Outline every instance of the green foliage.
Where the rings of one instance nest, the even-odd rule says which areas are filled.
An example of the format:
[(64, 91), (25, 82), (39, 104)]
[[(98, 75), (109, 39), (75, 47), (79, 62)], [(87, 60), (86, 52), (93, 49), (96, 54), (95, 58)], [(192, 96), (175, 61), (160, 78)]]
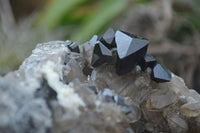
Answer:
[(191, 24), (192, 25), (200, 32), (200, 1), (198, 0), (190, 0), (192, 1), (188, 1), (186, 8), (183, 6), (177, 7), (177, 5), (174, 9), (174, 11), (178, 13), (180, 15), (187, 19)]
[(193, 14), (189, 13), (184, 13), (183, 15), (189, 20), (196, 29), (200, 32), (200, 16), (197, 16)]
[(46, 25), (47, 27), (54, 28), (55, 26), (59, 25), (60, 21), (61, 20), (63, 16), (65, 16), (69, 14), (74, 10), (80, 5), (83, 3), (87, 2), (89, 0), (52, 0), (47, 4), (46, 9), (43, 14), (41, 18), (41, 19), (40, 23)]
[(87, 40), (89, 38), (94, 34), (100, 32), (102, 28), (106, 25), (115, 17), (121, 12), (124, 10), (128, 3), (128, 1), (126, 0), (104, 0), (99, 7), (90, 17), (86, 18), (84, 22), (83, 23), (80, 27), (72, 37), (73, 40), (77, 40), (79, 42), (83, 42)]
[(146, 4), (152, 1), (153, 0), (133, 0), (135, 4)]
[(193, 24), (198, 31), (200, 31), (200, 1), (198, 0), (193, 0), (191, 3), (193, 7), (193, 9), (195, 13), (191, 13), (187, 12), (184, 13), (185, 17)]
[(170, 38), (175, 41), (177, 42), (181, 42), (185, 38), (187, 37), (192, 38), (192, 37), (194, 33), (193, 32), (193, 27), (192, 29), (191, 25), (178, 25), (177, 27), (172, 29), (171, 33), (172, 33), (174, 34), (170, 34), (169, 37)]
[[(47, 4), (46, 9), (42, 14), (42, 16), (40, 13), (40, 18), (39, 23), (45, 25), (51, 29), (60, 26), (62, 26), (66, 28), (66, 32), (68, 31), (68, 33), (66, 33), (68, 39), (72, 38), (71, 39), (80, 43), (82, 43), (87, 40), (94, 34), (99, 33), (109, 22), (123, 11), (128, 4), (130, 0), (104, 0), (100, 1), (88, 0), (51, 0), (49, 4)], [(70, 31), (70, 36), (69, 34)]]

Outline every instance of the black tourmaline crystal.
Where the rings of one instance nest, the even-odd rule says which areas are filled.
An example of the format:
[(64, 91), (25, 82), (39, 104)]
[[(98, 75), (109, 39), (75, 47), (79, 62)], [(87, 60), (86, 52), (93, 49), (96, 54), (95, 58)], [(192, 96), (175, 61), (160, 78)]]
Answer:
[(140, 67), (141, 67), (142, 71), (145, 71), (147, 67), (148, 67), (152, 68), (156, 65), (157, 61), (153, 56), (146, 54), (144, 57), (144, 59), (143, 57), (139, 63)]
[(79, 49), (79, 45), (78, 47), (77, 43), (74, 42), (70, 44), (69, 43), (68, 48), (73, 52), (80, 53)]
[(115, 35), (115, 40), (117, 47), (117, 59), (116, 68), (117, 72), (119, 75), (123, 75), (131, 71), (135, 66), (145, 55), (146, 54), (149, 42), (148, 40), (140, 38), (138, 38), (135, 36), (131, 36), (131, 34), (126, 34), (126, 33), (121, 31), (117, 31)]
[(94, 46), (99, 40), (99, 37), (96, 35), (94, 35), (90, 40), (90, 42), (89, 40), (90, 45)]
[(106, 47), (110, 49), (116, 47), (115, 40), (115, 34), (113, 29), (111, 28), (109, 28), (104, 34), (103, 36), (100, 40)]
[[(171, 80), (171, 75), (163, 66), (159, 64), (155, 58), (147, 54), (146, 54), (149, 42), (149, 40), (139, 37), (127, 32), (118, 30), (115, 34), (113, 29), (109, 28), (100, 39), (97, 35), (94, 35), (88, 43), (94, 47), (92, 58), (91, 60), (91, 64), (93, 67), (97, 67), (105, 63), (108, 63), (112, 58), (112, 52), (116, 53), (116, 71), (118, 75), (123, 75), (128, 73), (132, 71), (133, 67), (134, 69), (137, 64), (141, 67), (142, 71), (145, 71), (148, 66), (152, 69), (152, 80), (156, 81), (157, 82), (167, 82)], [(71, 46), (73, 44), (71, 44), (67, 46)]]
[(159, 63), (155, 65), (152, 70), (152, 76), (151, 74), (152, 80), (153, 80), (159, 83), (162, 82), (169, 82), (171, 79), (171, 73), (168, 71), (170, 70), (168, 70), (160, 64)]
[(111, 61), (112, 57), (112, 52), (100, 42), (99, 42), (94, 46), (93, 57), (92, 55), (91, 65), (94, 67), (96, 67), (105, 63)]

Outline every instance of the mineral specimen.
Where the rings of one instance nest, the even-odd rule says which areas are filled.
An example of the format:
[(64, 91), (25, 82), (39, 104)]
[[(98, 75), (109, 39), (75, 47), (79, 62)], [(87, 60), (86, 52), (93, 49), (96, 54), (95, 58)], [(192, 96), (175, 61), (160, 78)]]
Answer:
[[(92, 46), (90, 41), (78, 46), (81, 53), (76, 53), (67, 46), (73, 43), (70, 41), (54, 41), (40, 44), (33, 50), (32, 55), (24, 61), (18, 70), (9, 73), (3, 77), (0, 77), (0, 132), (5, 133), (45, 133), (49, 132), (56, 133), (61, 133), (65, 132), (72, 133), (136, 133), (149, 132), (156, 133), (160, 132), (187, 133), (187, 132), (194, 133), (200, 132), (200, 95), (194, 90), (187, 88), (183, 80), (172, 73), (171, 74), (161, 65), (156, 61), (155, 65), (151, 66), (151, 61), (143, 54), (146, 54), (145, 50), (147, 46), (141, 43), (144, 47), (138, 47), (138, 50), (130, 46), (130, 51), (128, 55), (124, 55), (123, 60), (131, 55), (137, 53), (142, 60), (146, 58), (144, 66), (139, 62), (133, 62), (143, 67), (151, 67), (146, 71), (142, 71), (134, 66), (130, 72), (121, 76), (116, 73), (116, 60), (119, 48), (115, 50), (107, 48), (106, 45), (98, 40)], [(95, 62), (100, 64), (96, 67), (91, 66), (90, 61), (94, 54), (99, 56)], [(119, 31), (125, 38), (131, 41), (135, 39), (134, 35)], [(152, 67), (152, 73), (155, 79), (151, 80), (151, 76), (148, 70)], [(122, 41), (126, 47), (128, 40), (123, 40), (123, 38), (117, 38)], [(134, 53), (133, 50), (141, 51)]]

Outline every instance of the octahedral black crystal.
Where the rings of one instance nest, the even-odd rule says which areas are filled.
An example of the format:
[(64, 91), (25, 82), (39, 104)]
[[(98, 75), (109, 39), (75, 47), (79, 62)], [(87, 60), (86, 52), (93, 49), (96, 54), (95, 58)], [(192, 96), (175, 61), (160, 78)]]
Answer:
[(73, 52), (80, 53), (79, 46), (78, 47), (77, 43), (74, 42), (70, 44), (69, 43), (68, 48)]
[(164, 82), (169, 82), (171, 79), (171, 73), (168, 71), (170, 70), (168, 70), (162, 65), (158, 63), (153, 67), (152, 71), (152, 75), (151, 76), (152, 80), (153, 80), (159, 83)]
[(132, 112), (132, 108), (126, 105), (121, 107), (123, 108), (122, 109), (123, 111), (126, 115)]
[(149, 42), (148, 40), (142, 38), (138, 38), (135, 36), (131, 36), (131, 34), (126, 34), (126, 33), (121, 31), (117, 31), (115, 35), (115, 40), (117, 47), (117, 57), (116, 70), (118, 75), (123, 75), (131, 71), (135, 66), (145, 55), (146, 54)]
[(96, 35), (94, 35), (90, 40), (90, 42), (89, 40), (90, 45), (94, 46), (99, 40), (99, 37)]
[(100, 39), (100, 40), (106, 47), (110, 49), (116, 47), (115, 40), (115, 33), (113, 29), (111, 28), (109, 28)]
[(96, 67), (105, 63), (111, 61), (112, 57), (112, 52), (100, 42), (98, 42), (94, 47), (93, 54), (91, 62), (91, 65), (94, 67)]
[(141, 60), (139, 63), (140, 67), (141, 67), (142, 71), (145, 71), (147, 67), (153, 68), (157, 62), (157, 61), (153, 56), (146, 54)]

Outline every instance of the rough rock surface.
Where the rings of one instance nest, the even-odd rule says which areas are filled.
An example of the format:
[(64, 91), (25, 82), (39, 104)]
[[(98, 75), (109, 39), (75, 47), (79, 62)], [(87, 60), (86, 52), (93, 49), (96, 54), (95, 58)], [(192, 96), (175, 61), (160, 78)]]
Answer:
[[(0, 132), (7, 133), (13, 132), (14, 133), (61, 133), (65, 132), (72, 133), (102, 133), (107, 132), (120, 133), (165, 132), (173, 132), (178, 133), (191, 132), (195, 133), (200, 131), (200, 95), (195, 91), (186, 87), (184, 81), (179, 77), (173, 74), (171, 82), (161, 83), (157, 83), (151, 80), (150, 73), (150, 69), (144, 72), (137, 69), (123, 76), (117, 76), (113, 61), (96, 68), (91, 67), (87, 59), (91, 59), (92, 49), (88, 42), (80, 46), (80, 53), (71, 52), (67, 47), (67, 42), (61, 41), (54, 41), (40, 44), (33, 51), (31, 56), (26, 59), (17, 71), (11, 72), (4, 77), (0, 77)], [(117, 104), (100, 93), (105, 88), (111, 89), (113, 95), (124, 97), (125, 104), (131, 109), (131, 113), (125, 113), (126, 108)], [(95, 86), (99, 95), (95, 94), (93, 90), (88, 86)]]

